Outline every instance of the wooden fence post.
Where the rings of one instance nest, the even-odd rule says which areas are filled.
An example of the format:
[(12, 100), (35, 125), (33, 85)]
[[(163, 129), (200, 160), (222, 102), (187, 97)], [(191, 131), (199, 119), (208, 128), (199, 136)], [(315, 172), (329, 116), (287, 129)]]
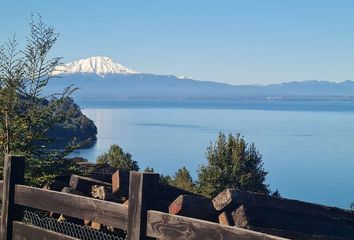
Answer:
[(3, 186), (2, 199), (0, 231), (0, 240), (12, 240), (12, 235), (13, 221), (22, 219), (23, 207), (14, 204), (15, 184), (23, 184), (24, 180), (24, 175), (25, 159), (24, 157), (7, 155), (5, 157), (3, 175)]
[(129, 197), (128, 214), (128, 231), (127, 240), (138, 240), (149, 239), (146, 237), (147, 215), (147, 211), (150, 203), (154, 196), (159, 180), (159, 174), (153, 173), (143, 173), (132, 171), (130, 173)]

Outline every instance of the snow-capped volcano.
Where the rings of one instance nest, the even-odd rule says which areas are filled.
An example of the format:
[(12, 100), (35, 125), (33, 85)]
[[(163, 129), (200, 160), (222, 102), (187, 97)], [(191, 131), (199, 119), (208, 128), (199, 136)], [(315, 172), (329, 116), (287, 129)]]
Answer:
[(52, 74), (71, 73), (95, 73), (103, 78), (107, 74), (134, 74), (139, 73), (120, 64), (113, 62), (109, 57), (95, 56), (97, 57), (92, 57), (71, 62), (61, 66), (56, 69)]

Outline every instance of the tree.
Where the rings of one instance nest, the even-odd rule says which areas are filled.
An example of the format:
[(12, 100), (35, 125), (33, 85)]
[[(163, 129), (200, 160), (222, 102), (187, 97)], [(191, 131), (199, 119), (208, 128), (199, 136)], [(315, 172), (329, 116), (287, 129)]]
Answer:
[[(188, 191), (192, 192), (196, 192), (195, 184), (194, 183), (189, 171), (186, 167), (181, 167), (183, 168), (178, 169), (173, 176), (160, 174), (160, 182), (164, 184), (169, 185)], [(143, 171), (146, 172), (154, 172), (153, 168), (148, 167)]]
[(275, 190), (275, 191), (271, 193), (271, 195), (272, 197), (281, 198), (281, 195), (278, 189)]
[(148, 167), (147, 166), (144, 170), (145, 173), (154, 173), (154, 168)]
[(201, 165), (198, 171), (198, 179), (197, 183), (199, 192), (204, 195), (212, 198), (227, 187), (232, 187), (240, 190), (257, 192), (270, 194), (269, 193), (268, 185), (265, 184), (265, 180), (267, 173), (263, 168), (262, 157), (259, 153), (254, 144), (248, 144), (241, 135), (237, 133), (236, 135), (230, 134), (226, 137), (224, 133), (220, 133), (215, 143), (210, 145), (207, 149), (206, 154), (207, 164)]
[[(71, 150), (75, 147), (69, 144), (65, 150), (61, 151), (54, 151), (41, 146), (38, 143), (50, 141), (46, 135), (49, 129), (56, 123), (64, 119), (62, 115), (53, 113), (52, 108), (55, 106), (60, 106), (65, 98), (71, 94), (75, 89), (70, 86), (59, 93), (54, 93), (49, 96), (43, 96), (43, 92), (52, 76), (52, 72), (60, 63), (60, 58), (48, 58), (48, 54), (57, 40), (58, 36), (53, 27), (45, 25), (39, 15), (37, 22), (32, 15), (30, 23), (30, 33), (27, 38), (24, 50), (18, 50), (18, 43), (15, 37), (14, 37), (0, 47), (0, 148), (2, 149), (0, 159), (3, 160), (4, 154), (19, 154), (24, 155), (27, 159), (27, 171), (26, 175), (29, 179), (30, 183), (43, 177), (46, 168), (54, 164), (56, 159), (60, 159)], [(42, 104), (47, 101), (47, 98), (51, 100), (49, 104)]]
[(166, 175), (160, 174), (160, 182), (167, 185), (173, 185), (171, 184), (172, 180), (172, 177), (170, 175)]
[(132, 156), (128, 153), (125, 153), (121, 147), (119, 145), (113, 144), (112, 146), (111, 144), (109, 151), (97, 157), (96, 163), (101, 164), (108, 164), (113, 167), (116, 168), (128, 170), (138, 171), (139, 169), (138, 163), (136, 161), (132, 160)]
[(169, 181), (169, 184), (176, 187), (180, 188), (187, 191), (194, 192), (195, 192), (195, 185), (189, 171), (186, 167), (181, 167), (183, 168), (178, 169), (176, 173), (174, 175)]

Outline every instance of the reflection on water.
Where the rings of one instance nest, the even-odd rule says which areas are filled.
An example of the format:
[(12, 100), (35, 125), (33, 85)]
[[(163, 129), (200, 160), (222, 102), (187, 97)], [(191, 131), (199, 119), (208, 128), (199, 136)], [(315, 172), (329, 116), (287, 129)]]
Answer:
[(142, 126), (159, 127), (176, 128), (204, 128), (206, 127), (194, 125), (172, 124), (170, 123), (147, 123), (141, 122), (143, 123), (133, 123), (130, 125)]

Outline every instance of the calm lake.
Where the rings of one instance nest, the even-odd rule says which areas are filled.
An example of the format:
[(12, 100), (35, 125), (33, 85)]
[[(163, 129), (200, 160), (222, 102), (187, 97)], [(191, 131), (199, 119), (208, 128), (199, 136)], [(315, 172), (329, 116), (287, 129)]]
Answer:
[(254, 142), (263, 157), (265, 169), (269, 172), (267, 182), (273, 190), (278, 188), (282, 196), (301, 200), (346, 208), (354, 201), (354, 102), (304, 102), (272, 103), (243, 103), (236, 106), (224, 104), (192, 104), (187, 106), (176, 104), (125, 104), (109, 103), (105, 104), (91, 103), (80, 103), (85, 114), (94, 121), (98, 128), (98, 141), (92, 148), (78, 151), (72, 154), (84, 157), (94, 162), (98, 155), (108, 150), (110, 144), (119, 144), (124, 150), (129, 152), (139, 164), (142, 170), (148, 166), (163, 174), (173, 174), (178, 168), (185, 166), (189, 168), (194, 178), (199, 165), (205, 163), (204, 153), (210, 142), (215, 140), (219, 131), (226, 133), (233, 133), (240, 132), (248, 142)]

